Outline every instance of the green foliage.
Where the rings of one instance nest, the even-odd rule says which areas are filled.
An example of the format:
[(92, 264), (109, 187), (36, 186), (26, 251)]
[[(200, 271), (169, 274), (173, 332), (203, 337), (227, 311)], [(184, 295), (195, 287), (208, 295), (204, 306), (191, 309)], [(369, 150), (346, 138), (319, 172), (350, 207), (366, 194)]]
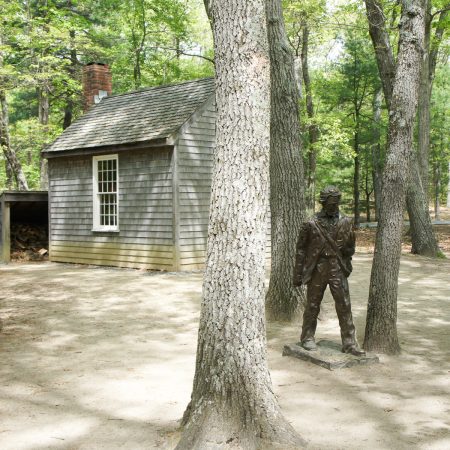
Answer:
[[(17, 153), (32, 188), (38, 188), (40, 151), (61, 133), (65, 115), (69, 109), (74, 119), (81, 115), (81, 72), (83, 65), (89, 62), (104, 62), (110, 65), (113, 76), (113, 94), (151, 86), (209, 76), (214, 74), (212, 37), (202, 0), (66, 0), (0, 0), (2, 23), (0, 31), (0, 90), (6, 90), (9, 107), (11, 145)], [(379, 137), (375, 136), (372, 106), (373, 97), (380, 84), (365, 17), (364, 4), (358, 0), (331, 3), (324, 0), (285, 0), (283, 4), (288, 37), (296, 58), (300, 61), (304, 29), (308, 30), (311, 91), (314, 102), (314, 117), (308, 118), (305, 105), (306, 94), (303, 88), (301, 108), (304, 148), (317, 153), (317, 190), (329, 183), (339, 184), (348, 200), (352, 197), (353, 169), (355, 155), (355, 133), (358, 133), (362, 175), (361, 190), (372, 172), (371, 148), (377, 140), (383, 150), (385, 146), (387, 115), (384, 109), (381, 124), (377, 125)], [(449, 111), (449, 68), (443, 64), (448, 58), (448, 43), (445, 39), (441, 47), (433, 94), (431, 134), (431, 167), (441, 166), (441, 195), (443, 200), (448, 179), (449, 141), (448, 125)], [(383, 2), (390, 30), (397, 30), (401, 7), (395, 2)], [(48, 96), (50, 105), (49, 124), (43, 125), (38, 121), (39, 94), (43, 90)], [(315, 125), (319, 131), (319, 139), (312, 149), (309, 145), (308, 125)], [(5, 187), (4, 159), (0, 154), (0, 191)], [(444, 4), (445, 0), (433, 0), (431, 12), (435, 14)], [(392, 49), (397, 47), (398, 32), (390, 32)], [(435, 31), (438, 21), (437, 14), (431, 25)], [(449, 15), (439, 26), (448, 27)]]
[[(201, 0), (189, 2), (181, 0), (69, 0), (62, 2), (56, 0), (0, 0), (0, 9), (2, 13), (2, 27), (0, 31), (0, 89), (7, 92), (9, 112), (11, 144), (22, 164), (31, 188), (39, 188), (40, 151), (61, 133), (65, 115), (70, 112), (74, 121), (82, 112), (81, 73), (83, 65), (90, 62), (105, 62), (111, 66), (113, 77), (113, 93), (121, 93), (139, 88), (213, 75), (211, 32)], [(39, 118), (39, 95), (49, 98), (49, 124), (41, 124)], [(0, 159), (0, 191), (5, 188), (5, 163)]]
[(450, 161), (450, 130), (448, 125), (450, 118), (450, 68), (447, 64), (437, 69), (432, 96), (431, 120), (430, 135), (430, 178), (433, 179), (436, 175), (436, 171), (439, 170), (440, 176), (440, 201), (446, 203), (447, 189), (449, 181), (449, 176), (448, 165)]

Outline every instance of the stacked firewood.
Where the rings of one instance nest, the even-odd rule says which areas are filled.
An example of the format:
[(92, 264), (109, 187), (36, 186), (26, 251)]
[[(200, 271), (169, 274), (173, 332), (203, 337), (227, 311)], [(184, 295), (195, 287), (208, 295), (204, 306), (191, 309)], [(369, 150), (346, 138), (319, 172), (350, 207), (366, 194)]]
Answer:
[(11, 259), (14, 260), (26, 261), (45, 260), (48, 256), (48, 236), (47, 225), (43, 225), (23, 223), (11, 224)]

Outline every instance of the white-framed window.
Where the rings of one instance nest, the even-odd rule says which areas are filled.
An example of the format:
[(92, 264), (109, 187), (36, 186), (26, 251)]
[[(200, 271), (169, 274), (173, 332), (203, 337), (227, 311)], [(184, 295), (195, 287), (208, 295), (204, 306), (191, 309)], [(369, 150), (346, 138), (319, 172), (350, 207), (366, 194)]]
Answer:
[(119, 178), (118, 155), (113, 155), (93, 156), (93, 231), (119, 231)]

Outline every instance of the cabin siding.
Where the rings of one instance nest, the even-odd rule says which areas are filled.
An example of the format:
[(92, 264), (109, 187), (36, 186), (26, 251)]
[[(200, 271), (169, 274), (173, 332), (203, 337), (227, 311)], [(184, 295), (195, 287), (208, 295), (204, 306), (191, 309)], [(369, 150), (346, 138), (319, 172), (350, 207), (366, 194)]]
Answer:
[(92, 231), (93, 223), (93, 197), (92, 155), (73, 158), (49, 158), (50, 224), (50, 257), (52, 261), (139, 268), (152, 269), (173, 270), (174, 260), (173, 230), (172, 147), (159, 149), (132, 150), (119, 153), (119, 231), (107, 232)]
[[(162, 270), (186, 271), (204, 268), (205, 262), (214, 157), (216, 110), (213, 94), (179, 129), (167, 138), (170, 145), (166, 147), (130, 149), (118, 152), (119, 166), (119, 231), (103, 232), (93, 231), (93, 188), (92, 159), (97, 149), (89, 149), (86, 156), (49, 158), (49, 173), (50, 257), (52, 261)], [(266, 253), (268, 263), (270, 259), (270, 218), (269, 214)]]
[(180, 130), (176, 143), (177, 179), (178, 194), (175, 207), (178, 218), (177, 228), (178, 236), (178, 271), (203, 269), (205, 261), (211, 191), (211, 184), (215, 142), (215, 120), (216, 114), (214, 98), (212, 98), (202, 106)]

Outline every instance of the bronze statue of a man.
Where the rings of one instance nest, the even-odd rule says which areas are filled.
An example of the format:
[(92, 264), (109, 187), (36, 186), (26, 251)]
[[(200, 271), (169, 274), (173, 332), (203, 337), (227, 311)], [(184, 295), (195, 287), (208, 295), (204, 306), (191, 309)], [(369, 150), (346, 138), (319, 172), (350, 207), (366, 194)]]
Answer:
[(316, 350), (315, 333), (317, 325), (317, 320), (325, 290), (328, 284), (333, 297), (341, 331), (342, 351), (357, 356), (362, 356), (366, 353), (359, 349), (356, 339), (355, 330), (352, 315), (348, 283), (347, 279), (352, 270), (351, 260), (355, 250), (355, 237), (351, 219), (340, 214), (339, 207), (341, 196), (339, 189), (333, 186), (327, 186), (320, 194), (321, 211), (312, 218), (303, 224), (297, 245), (296, 258), (294, 273), (294, 285), (298, 286), (303, 284), (307, 285), (307, 300), (303, 318), (303, 324), (301, 338), (301, 346), (307, 350)]

